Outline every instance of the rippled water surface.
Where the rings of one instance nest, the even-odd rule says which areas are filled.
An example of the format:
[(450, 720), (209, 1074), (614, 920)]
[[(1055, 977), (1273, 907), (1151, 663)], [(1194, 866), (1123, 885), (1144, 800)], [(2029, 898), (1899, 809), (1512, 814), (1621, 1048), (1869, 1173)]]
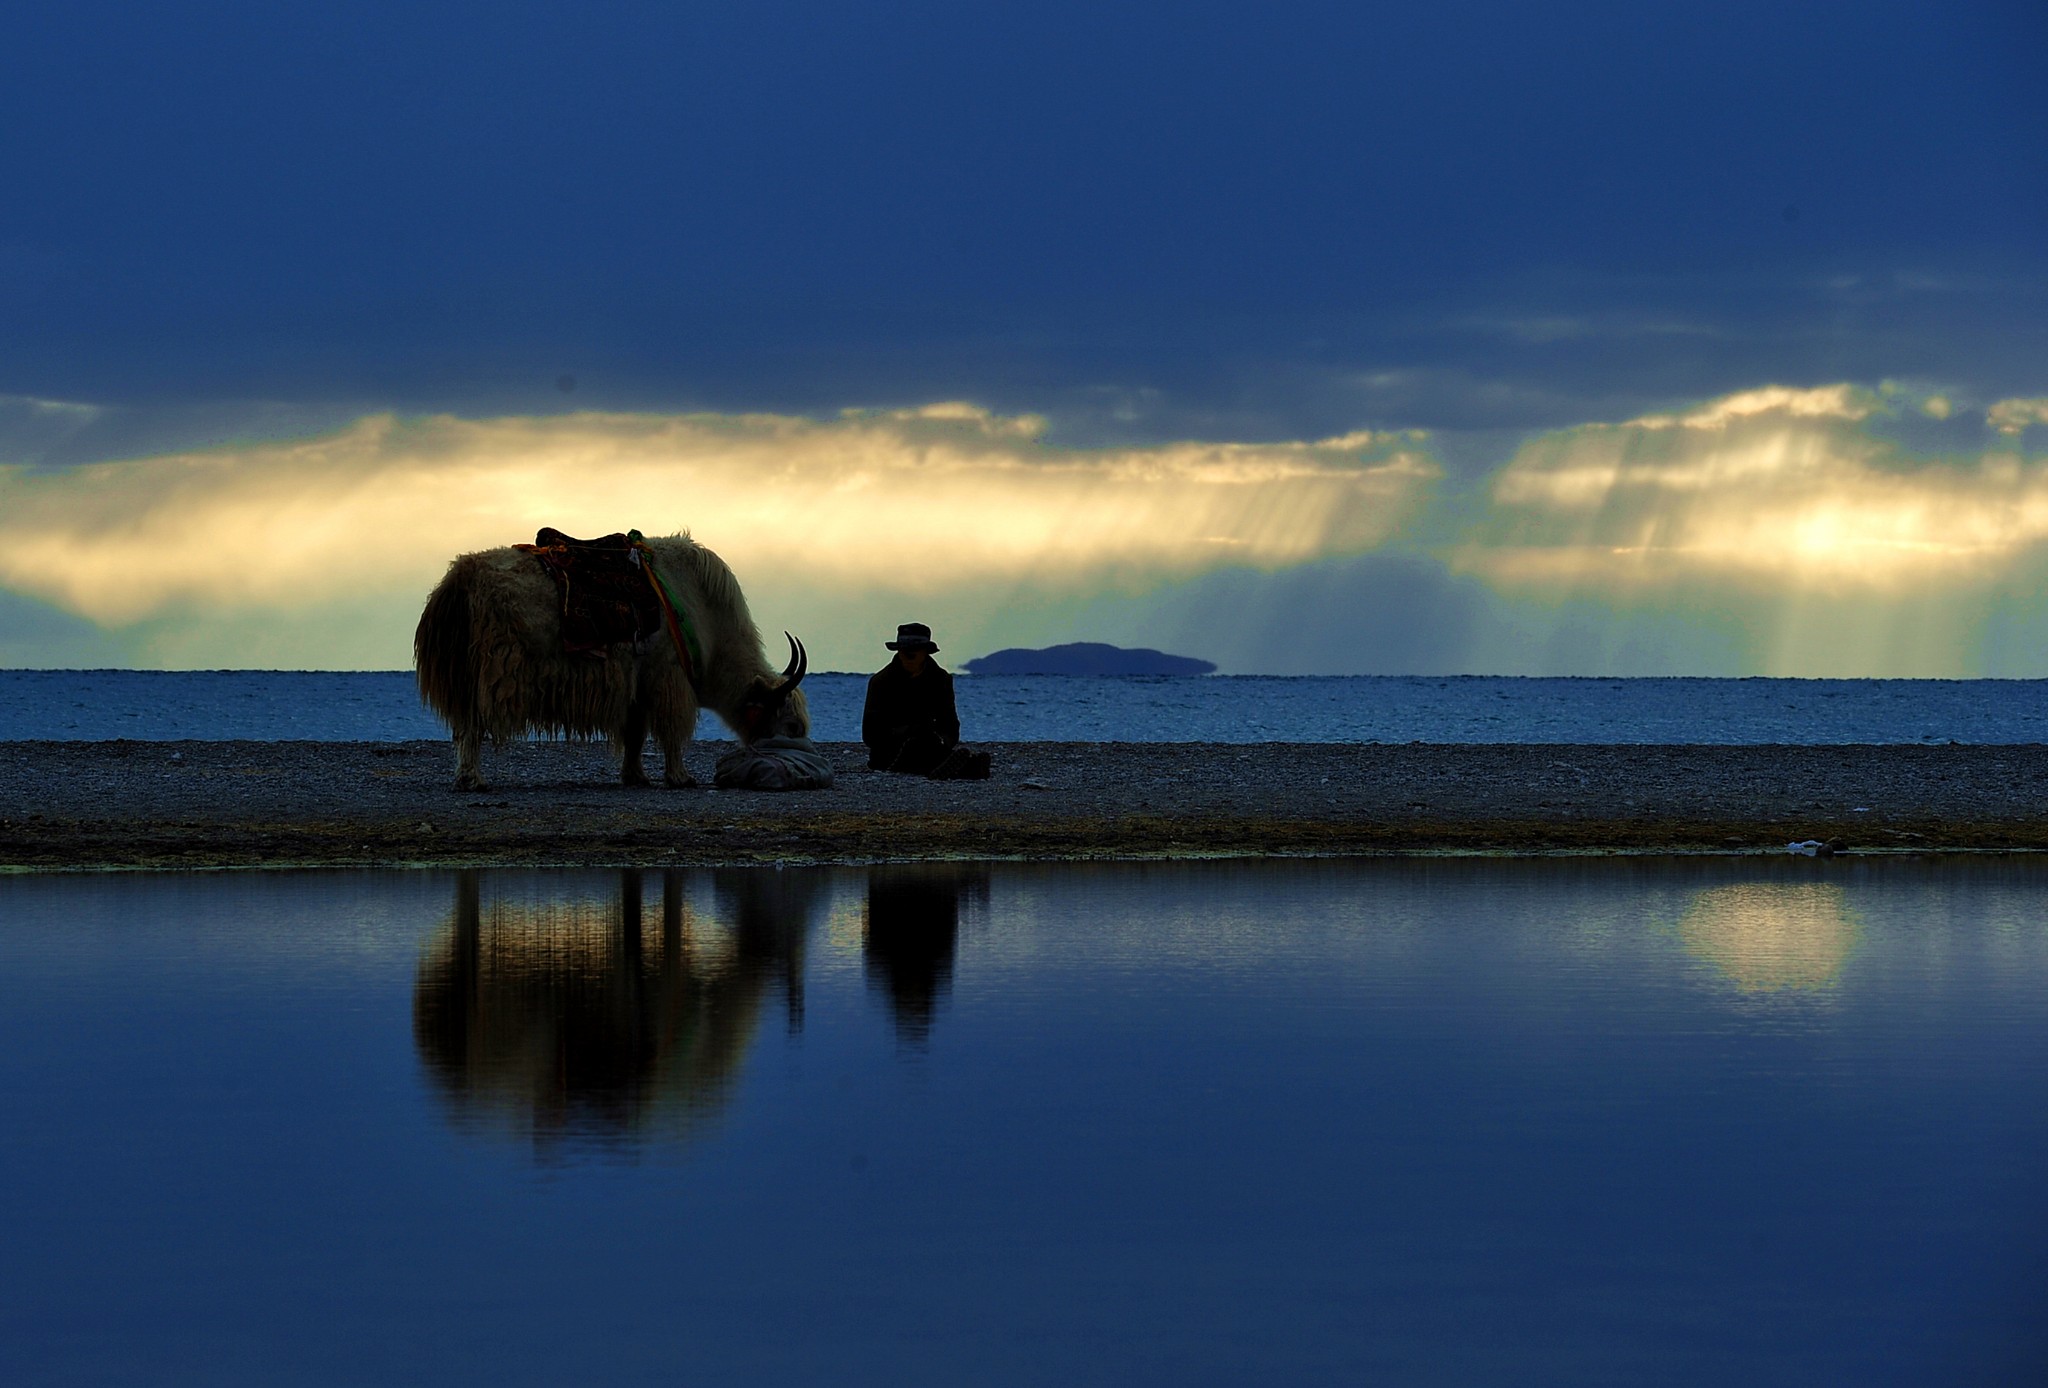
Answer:
[(2048, 868), (2025, 861), (1457, 861), (550, 873), (339, 873), (0, 877), (0, 1382), (41, 1383), (1700, 1383), (2042, 1383), (2048, 1372)]
[[(956, 688), (965, 737), (979, 742), (1098, 741), (1781, 744), (1936, 743), (2019, 744), (2048, 742), (2048, 680), (1837, 680), (1650, 678), (1627, 679), (1397, 676), (1148, 678), (960, 677)], [(421, 704), (408, 672), (122, 671), (0, 671), (0, 740), (217, 739), (376, 741), (444, 737), (447, 731)], [(817, 673), (805, 681), (817, 738), (858, 741), (866, 676)], [(712, 739), (730, 736), (709, 716), (701, 731)]]

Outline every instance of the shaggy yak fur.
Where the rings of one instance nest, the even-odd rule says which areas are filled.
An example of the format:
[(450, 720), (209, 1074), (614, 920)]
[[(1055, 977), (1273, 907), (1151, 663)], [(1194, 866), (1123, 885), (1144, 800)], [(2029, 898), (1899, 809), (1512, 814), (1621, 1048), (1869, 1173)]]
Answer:
[(641, 754), (649, 731), (661, 742), (666, 784), (694, 785), (682, 758), (694, 732), (701, 700), (748, 745), (763, 736), (808, 737), (808, 714), (802, 690), (782, 688), (801, 678), (794, 652), (790, 670), (778, 674), (762, 653), (760, 635), (735, 577), (722, 559), (684, 535), (649, 540), (657, 567), (694, 627), (702, 657), (694, 690), (666, 630), (637, 652), (632, 642), (614, 643), (600, 659), (562, 652), (560, 592), (536, 556), (508, 546), (459, 556), (429, 597), (415, 634), (415, 662), (421, 699), (450, 725), (457, 751), (457, 789), (482, 789), (481, 746), (535, 733), (583, 738), (603, 734), (614, 743), (624, 784), (647, 784)]

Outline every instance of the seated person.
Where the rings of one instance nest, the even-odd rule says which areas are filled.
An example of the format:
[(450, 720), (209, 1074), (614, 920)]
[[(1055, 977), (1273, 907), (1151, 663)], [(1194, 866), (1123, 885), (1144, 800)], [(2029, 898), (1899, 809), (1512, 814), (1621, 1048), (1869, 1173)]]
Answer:
[(990, 755), (962, 747), (951, 674), (928, 658), (939, 649), (932, 641), (929, 627), (916, 622), (900, 625), (897, 639), (884, 644), (897, 653), (889, 665), (871, 677), (867, 688), (861, 737), (869, 749), (869, 768), (946, 779), (985, 779), (990, 774)]

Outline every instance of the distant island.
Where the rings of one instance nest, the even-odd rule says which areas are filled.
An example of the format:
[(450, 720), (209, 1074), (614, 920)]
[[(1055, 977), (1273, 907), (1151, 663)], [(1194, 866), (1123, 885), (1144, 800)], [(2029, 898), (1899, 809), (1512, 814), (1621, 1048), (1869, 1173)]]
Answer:
[(1009, 648), (963, 662), (960, 670), (974, 675), (1193, 676), (1210, 674), (1218, 668), (1214, 662), (1167, 654), (1151, 649), (1128, 649), (1097, 642), (1079, 642), (1038, 649)]

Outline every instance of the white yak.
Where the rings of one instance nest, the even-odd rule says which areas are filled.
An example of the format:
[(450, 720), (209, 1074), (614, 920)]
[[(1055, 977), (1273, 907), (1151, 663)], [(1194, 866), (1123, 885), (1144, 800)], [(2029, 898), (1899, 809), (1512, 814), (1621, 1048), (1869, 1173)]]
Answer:
[[(624, 784), (646, 785), (641, 753), (650, 730), (663, 749), (667, 785), (694, 785), (682, 761), (701, 706), (709, 708), (748, 745), (763, 737), (807, 737), (808, 709), (798, 686), (807, 665), (801, 643), (791, 636), (789, 666), (778, 675), (762, 652), (760, 635), (735, 576), (719, 557), (684, 534), (640, 542), (677, 609), (681, 632), (660, 628), (638, 639), (608, 642), (589, 654), (564, 651), (563, 591), (533, 547), (503, 547), (458, 556), (428, 599), (414, 638), (415, 663), (421, 699), (450, 725), (457, 750), (457, 789), (482, 790), (481, 746), (531, 734), (608, 737), (615, 747)], [(673, 635), (683, 634), (698, 656), (688, 677)], [(630, 549), (624, 536), (609, 542), (571, 542), (571, 548)]]

